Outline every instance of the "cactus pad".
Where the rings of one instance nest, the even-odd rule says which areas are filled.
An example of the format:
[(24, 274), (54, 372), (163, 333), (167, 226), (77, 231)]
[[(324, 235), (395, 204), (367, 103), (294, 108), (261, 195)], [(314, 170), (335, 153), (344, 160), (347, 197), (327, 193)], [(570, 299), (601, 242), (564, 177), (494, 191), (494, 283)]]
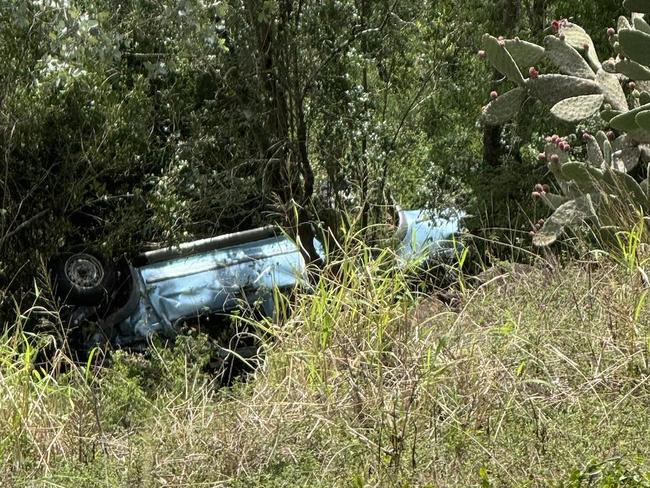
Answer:
[(512, 40), (505, 40), (505, 47), (517, 65), (521, 69), (526, 69), (537, 64), (544, 58), (545, 54), (544, 48), (536, 44), (521, 40), (516, 39)]
[[(647, 131), (650, 131), (650, 110), (646, 110), (637, 114), (635, 118), (635, 122), (638, 127)], [(650, 103), (648, 106), (650, 107)]]
[(604, 157), (600, 146), (595, 138), (592, 138), (587, 141), (586, 145), (587, 159), (594, 167), (598, 168), (602, 168), (605, 163)]
[[(648, 198), (650, 198), (650, 177), (649, 177), (642, 181), (640, 185), (642, 189)], [(649, 163), (646, 169), (646, 174), (650, 175), (650, 165)]]
[(601, 148), (605, 162), (606, 165), (610, 165), (612, 160), (612, 154), (613, 152), (612, 147), (610, 142), (606, 137), (601, 143)]
[(547, 105), (552, 106), (565, 99), (585, 95), (601, 94), (602, 90), (598, 84), (594, 81), (566, 75), (554, 74), (542, 75), (535, 79), (528, 79), (526, 83), (532, 94), (534, 95)]
[(582, 78), (595, 79), (595, 73), (579, 52), (569, 44), (561, 40), (555, 36), (545, 36), (544, 43), (548, 58), (559, 68), (561, 72), (565, 74)]
[(626, 56), (640, 64), (646, 66), (650, 65), (650, 34), (636, 30), (622, 29), (624, 30), (619, 31), (619, 42), (622, 49)]
[(551, 113), (557, 118), (566, 122), (575, 123), (593, 116), (601, 107), (604, 99), (604, 95), (600, 94), (594, 95), (585, 95), (566, 99), (559, 102), (551, 108)]
[(612, 193), (622, 196), (624, 200), (632, 202), (634, 206), (641, 206), (645, 211), (648, 207), (648, 198), (645, 193), (635, 179), (625, 172), (611, 169), (604, 173), (603, 177), (604, 181), (610, 185)]
[(537, 232), (533, 238), (533, 244), (542, 247), (550, 245), (557, 240), (567, 226), (579, 224), (595, 217), (595, 210), (593, 205), (591, 196), (587, 194), (580, 197), (562, 204), (546, 221), (541, 230)]
[(618, 111), (625, 112), (628, 110), (627, 100), (618, 78), (615, 74), (608, 73), (601, 68), (598, 71), (596, 77), (596, 81), (605, 96), (605, 102), (611, 105), (611, 108)]
[(623, 59), (615, 61), (614, 67), (615, 71), (624, 75), (631, 79), (638, 81), (646, 80), (650, 80), (650, 69), (634, 61), (627, 59)]
[(644, 105), (635, 109), (619, 115), (610, 120), (610, 126), (615, 129), (621, 131), (628, 132), (632, 130), (639, 129), (635, 119), (638, 114), (642, 112), (650, 110), (650, 104), (648, 105)]
[(636, 17), (633, 19), (634, 27), (635, 29), (644, 32), (648, 34), (650, 34), (650, 25), (641, 17)]
[(505, 46), (505, 41), (502, 46), (499, 41), (492, 36), (485, 34), (483, 37), (483, 45), (492, 66), (512, 81), (520, 85), (524, 85), (524, 80), (520, 70)]
[(646, 91), (644, 91), (640, 93), (639, 98), (639, 102), (641, 105), (645, 105), (650, 103), (650, 93)]
[(482, 117), (484, 122), (489, 125), (500, 125), (510, 120), (516, 115), (526, 98), (527, 94), (526, 90), (522, 88), (516, 88), (505, 93), (494, 100), (483, 109)]
[(585, 163), (579, 162), (569, 162), (562, 166), (562, 174), (565, 180), (573, 182), (577, 187), (581, 193), (589, 193), (598, 191), (599, 186), (603, 176), (603, 172), (599, 169)]
[(632, 140), (641, 145), (650, 144), (650, 131), (643, 129), (639, 128), (627, 132), (628, 137)]
[(553, 211), (568, 201), (568, 198), (561, 195), (554, 194), (550, 193), (543, 193), (541, 197), (542, 201)]
[(629, 20), (626, 16), (619, 16), (617, 20), (617, 26), (616, 30), (619, 31), (623, 29), (631, 29), (633, 28)]
[(638, 146), (628, 146), (613, 153), (612, 158), (612, 166), (621, 171), (629, 172), (636, 168), (640, 160), (641, 152)]
[(576, 24), (569, 23), (569, 24), (560, 27), (559, 34), (564, 36), (566, 42), (578, 51), (585, 51), (585, 45), (587, 48), (585, 55), (592, 67), (597, 71), (601, 66), (600, 62), (596, 53), (595, 47), (591, 38), (586, 32), (586, 31)]
[(600, 115), (601, 119), (608, 123), (615, 117), (622, 114), (624, 112), (609, 109), (605, 109), (600, 112)]

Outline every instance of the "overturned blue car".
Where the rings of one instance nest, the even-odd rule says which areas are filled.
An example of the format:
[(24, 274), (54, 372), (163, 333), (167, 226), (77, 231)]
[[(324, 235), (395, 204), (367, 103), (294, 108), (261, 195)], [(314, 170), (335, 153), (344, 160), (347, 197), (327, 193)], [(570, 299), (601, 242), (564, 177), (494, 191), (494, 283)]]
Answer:
[[(202, 321), (204, 328), (220, 326), (214, 321), (209, 325), (209, 316), (226, 316), (249, 304), (271, 318), (275, 312), (275, 292), (287, 293), (301, 285), (307, 284), (307, 265), (299, 246), (278, 227), (270, 226), (191, 242), (142, 253), (117, 270), (111, 261), (92, 251), (83, 251), (63, 254), (55, 260), (52, 272), (57, 292), (66, 305), (70, 330), (75, 331), (79, 348), (88, 350), (97, 345), (116, 347), (142, 348), (155, 336), (173, 339), (190, 321)], [(397, 225), (394, 232), (397, 256), (404, 264), (413, 259), (431, 263), (452, 260), (462, 246), (460, 239), (460, 216), (431, 219), (425, 211), (397, 209)], [(324, 262), (328, 259), (322, 244), (316, 240), (314, 246)]]

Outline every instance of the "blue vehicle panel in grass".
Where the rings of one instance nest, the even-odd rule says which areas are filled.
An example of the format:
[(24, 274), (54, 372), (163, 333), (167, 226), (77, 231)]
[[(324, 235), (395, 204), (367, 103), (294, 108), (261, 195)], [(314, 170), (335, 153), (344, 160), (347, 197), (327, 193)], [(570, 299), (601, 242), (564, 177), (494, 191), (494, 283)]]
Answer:
[[(184, 321), (210, 314), (226, 314), (251, 304), (258, 305), (266, 316), (274, 316), (274, 291), (287, 292), (307, 282), (307, 264), (297, 244), (277, 227), (265, 227), (143, 253), (129, 264), (129, 291), (125, 302), (97, 320), (98, 326), (86, 341), (88, 346), (109, 342), (118, 347), (128, 347), (145, 343), (156, 335), (173, 338)], [(403, 264), (453, 258), (460, 245), (454, 236), (460, 232), (460, 217), (432, 219), (422, 210), (400, 211), (398, 228), (395, 235), (397, 243), (396, 251)], [(68, 257), (63, 269), (65, 284), (73, 303), (86, 295), (97, 297), (93, 286), (105, 286), (105, 294), (111, 295), (107, 270), (103, 269), (99, 260), (90, 255), (79, 253)], [(78, 307), (78, 315), (88, 314), (92, 309), (84, 298), (82, 306)], [(327, 260), (322, 245), (316, 240), (315, 246), (322, 259)]]
[(397, 251), (400, 257), (406, 261), (414, 259), (428, 260), (432, 259), (447, 260), (453, 260), (463, 246), (459, 239), (462, 226), (461, 220), (464, 214), (456, 211), (450, 216), (431, 216), (427, 210), (400, 210), (398, 234), (400, 241)]
[(156, 333), (172, 338), (177, 332), (177, 322), (203, 313), (228, 312), (240, 308), (243, 303), (260, 303), (265, 313), (273, 315), (273, 290), (288, 291), (305, 279), (306, 267), (305, 261), (296, 244), (284, 234), (278, 235), (219, 249), (208, 250), (186, 256), (178, 256), (131, 269), (135, 287), (139, 296), (136, 307), (131, 314), (119, 324), (118, 345), (124, 345), (149, 337)]

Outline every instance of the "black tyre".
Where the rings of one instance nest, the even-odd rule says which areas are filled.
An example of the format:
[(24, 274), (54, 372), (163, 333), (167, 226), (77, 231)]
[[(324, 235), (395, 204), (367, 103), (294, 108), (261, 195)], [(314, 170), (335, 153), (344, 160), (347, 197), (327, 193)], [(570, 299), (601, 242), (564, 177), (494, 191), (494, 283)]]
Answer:
[(99, 253), (87, 251), (72, 253), (66, 253), (56, 257), (52, 269), (57, 295), (68, 304), (96, 306), (109, 297), (115, 282), (114, 270), (106, 258)]

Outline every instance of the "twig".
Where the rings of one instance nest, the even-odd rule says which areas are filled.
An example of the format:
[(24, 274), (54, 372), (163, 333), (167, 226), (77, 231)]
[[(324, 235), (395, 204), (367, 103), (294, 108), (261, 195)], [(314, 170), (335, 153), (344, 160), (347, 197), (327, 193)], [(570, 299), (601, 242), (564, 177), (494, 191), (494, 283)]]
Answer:
[(45, 215), (51, 210), (47, 209), (44, 209), (20, 224), (15, 228), (11, 231), (6, 233), (5, 235), (0, 238), (0, 244), (4, 243), (8, 239), (30, 225), (37, 220), (41, 218)]

